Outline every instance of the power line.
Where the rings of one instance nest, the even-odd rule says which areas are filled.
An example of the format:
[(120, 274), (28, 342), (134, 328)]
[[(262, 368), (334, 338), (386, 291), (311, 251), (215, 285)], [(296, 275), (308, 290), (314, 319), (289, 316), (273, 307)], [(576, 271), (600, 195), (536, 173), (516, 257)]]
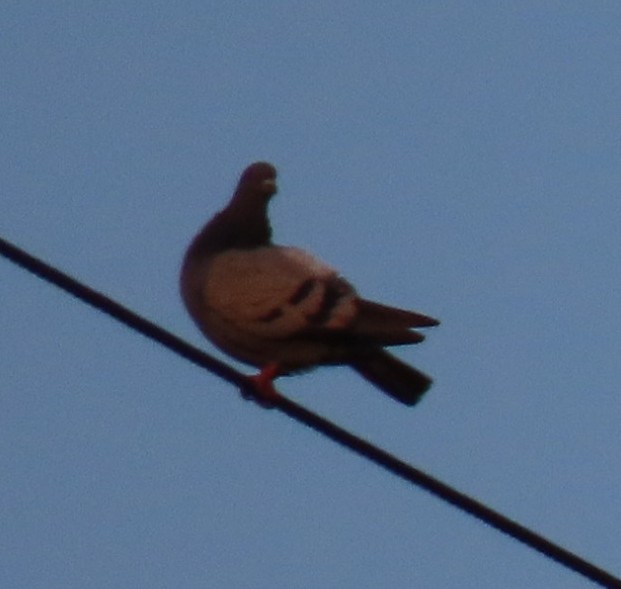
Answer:
[[(423, 489), (579, 574), (604, 587), (612, 589), (621, 589), (621, 579), (560, 546), (478, 501), (454, 489), (441, 481), (406, 463), (385, 451), (286, 398), (279, 395), (274, 401), (274, 408), (401, 478)], [(108, 297), (76, 280), (0, 237), (0, 254), (36, 275), (166, 347), (181, 356), (239, 387), (244, 395), (259, 399), (261, 395), (254, 389), (254, 383), (246, 376)]]

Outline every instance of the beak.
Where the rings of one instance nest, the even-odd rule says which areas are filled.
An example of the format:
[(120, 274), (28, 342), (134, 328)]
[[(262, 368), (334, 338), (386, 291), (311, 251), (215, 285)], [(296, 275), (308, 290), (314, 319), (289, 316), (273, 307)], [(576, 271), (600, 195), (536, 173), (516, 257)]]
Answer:
[(273, 194), (277, 192), (277, 188), (276, 181), (273, 179), (267, 179), (262, 181), (262, 187), (265, 191), (270, 193)]

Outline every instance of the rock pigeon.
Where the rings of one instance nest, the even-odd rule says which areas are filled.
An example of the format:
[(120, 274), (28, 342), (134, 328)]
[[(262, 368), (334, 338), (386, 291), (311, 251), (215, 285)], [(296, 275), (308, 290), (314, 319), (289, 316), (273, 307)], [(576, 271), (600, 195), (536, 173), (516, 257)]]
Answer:
[(413, 329), (438, 325), (438, 320), (415, 312), (387, 306), (361, 298), (353, 287), (331, 267), (298, 248), (274, 245), (268, 214), (268, 204), (277, 191), (275, 167), (265, 162), (255, 162), (243, 172), (231, 201), (206, 224), (189, 245), (183, 261), (180, 278), (181, 295), (188, 312), (204, 335), (222, 350), (237, 359), (261, 369), (254, 380), (260, 393), (267, 399), (277, 394), (272, 385), (272, 378), (304, 371), (322, 365), (348, 365), (388, 395), (406, 405), (414, 405), (432, 384), (429, 377), (385, 351), (383, 347), (420, 343), (425, 337)]

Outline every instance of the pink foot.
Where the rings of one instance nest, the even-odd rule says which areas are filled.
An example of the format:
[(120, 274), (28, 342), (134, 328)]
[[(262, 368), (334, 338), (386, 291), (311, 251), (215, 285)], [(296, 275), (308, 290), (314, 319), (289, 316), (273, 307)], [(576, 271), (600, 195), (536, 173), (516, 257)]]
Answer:
[(264, 408), (272, 408), (280, 397), (273, 384), (273, 379), (277, 377), (280, 373), (280, 368), (277, 362), (272, 362), (263, 367), (258, 374), (250, 376), (249, 379), (254, 385), (255, 391), (259, 394), (253, 398)]

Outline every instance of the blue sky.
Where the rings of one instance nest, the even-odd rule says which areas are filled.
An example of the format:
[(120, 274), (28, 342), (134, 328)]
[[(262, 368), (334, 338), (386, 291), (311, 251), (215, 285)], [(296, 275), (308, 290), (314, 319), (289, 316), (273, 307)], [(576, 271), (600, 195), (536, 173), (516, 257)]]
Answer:
[[(281, 175), (272, 214), (276, 240), (307, 248), (341, 270), (365, 296), (432, 314), (443, 321), (424, 344), (398, 353), (435, 377), (435, 385), (420, 405), (410, 410), (390, 401), (346, 368), (325, 369), (280, 382), (282, 392), (617, 574), (621, 573), (619, 344), (621, 133), (621, 6), (612, 2), (313, 2), (22, 2), (2, 2), (0, 111), (2, 188), (0, 234), (212, 353), (181, 307), (176, 278), (184, 248), (200, 225), (226, 202), (243, 167), (259, 158), (274, 162)], [(0, 426), (0, 585), (9, 588), (248, 588), (375, 587), (579, 588), (593, 585), (417, 489), (413, 489), (280, 415), (243, 401), (233, 388), (13, 266), (0, 260), (2, 406)]]

